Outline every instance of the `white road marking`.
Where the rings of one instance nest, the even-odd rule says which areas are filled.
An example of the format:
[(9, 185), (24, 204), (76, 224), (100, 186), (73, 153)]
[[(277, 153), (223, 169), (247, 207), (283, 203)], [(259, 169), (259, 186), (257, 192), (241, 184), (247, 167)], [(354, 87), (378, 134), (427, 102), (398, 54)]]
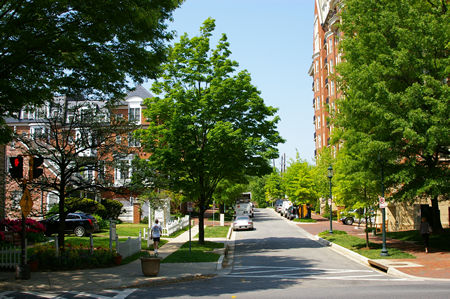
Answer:
[[(403, 278), (400, 279), (392, 278), (374, 271), (365, 269), (332, 269), (308, 267), (288, 267), (266, 266), (238, 266), (233, 268), (233, 272), (227, 275), (229, 277), (254, 278), (267, 278), (290, 279), (301, 279), (342, 280), (346, 280), (350, 279), (355, 280), (375, 280), (379, 281), (392, 280), (407, 280)], [(339, 274), (339, 276), (330, 276), (330, 274)]]

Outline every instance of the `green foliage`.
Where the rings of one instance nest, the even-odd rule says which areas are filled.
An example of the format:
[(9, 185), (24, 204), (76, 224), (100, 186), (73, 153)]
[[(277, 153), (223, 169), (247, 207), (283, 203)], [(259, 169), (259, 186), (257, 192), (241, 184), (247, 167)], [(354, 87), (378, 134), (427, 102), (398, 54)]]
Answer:
[(203, 213), (210, 203), (217, 186), (222, 180), (241, 181), (247, 176), (263, 175), (270, 172), (269, 160), (278, 156), (277, 144), (284, 141), (275, 129), (279, 119), (276, 115), (277, 109), (265, 105), (259, 91), (251, 82), (251, 75), (246, 71), (237, 72), (238, 63), (230, 59), (231, 54), (226, 35), (222, 35), (214, 49), (209, 44), (215, 25), (214, 20), (208, 18), (200, 29), (200, 36), (189, 38), (185, 33), (170, 50), (167, 63), (163, 64), (161, 79), (153, 84), (152, 91), (157, 96), (144, 100), (147, 108), (144, 112), (149, 122), (148, 128), (138, 131), (145, 151), (151, 154), (147, 160), (136, 163), (138, 173), (145, 174), (141, 184), (177, 192), (181, 192), (199, 208), (200, 232), (200, 241), (204, 242)]
[(222, 180), (217, 186), (213, 195), (213, 198), (216, 204), (224, 204), (228, 206), (232, 206), (235, 202), (239, 195), (247, 191), (247, 185), (230, 181), (231, 180)]
[(79, 211), (89, 214), (104, 214), (104, 210), (105, 208), (103, 205), (96, 201), (88, 198), (80, 198), (68, 197), (70, 198), (66, 198), (65, 206), (65, 210), (69, 213)]
[(28, 104), (40, 104), (44, 101), (52, 98), (54, 94), (83, 97), (98, 97), (116, 99), (122, 94), (130, 81), (142, 83), (147, 78), (155, 78), (160, 64), (165, 58), (166, 42), (172, 39), (172, 32), (168, 31), (166, 22), (171, 19), (172, 11), (180, 5), (181, 0), (154, 1), (131, 0), (125, 3), (121, 1), (96, 1), (92, 2), (60, 0), (54, 1), (23, 1), (7, 0), (2, 2), (0, 10), (1, 51), (0, 62), (3, 74), (0, 95), (0, 141), (6, 141), (11, 134), (2, 134), (11, 131), (6, 129), (3, 118), (9, 113), (17, 111)]
[(106, 220), (117, 220), (120, 214), (122, 213), (123, 205), (122, 203), (116, 200), (105, 198), (101, 199), (101, 203), (104, 207), (104, 210), (100, 210), (97, 212), (99, 216)]
[(29, 249), (29, 259), (38, 262), (40, 270), (59, 270), (80, 269), (110, 266), (114, 265), (114, 257), (117, 253), (104, 248), (95, 248), (91, 255), (89, 248), (78, 246), (73, 247), (68, 245), (69, 248), (61, 252), (59, 257), (55, 257), (55, 248), (51, 245), (39, 245)]
[(297, 160), (291, 162), (286, 171), (283, 175), (283, 182), (285, 187), (285, 191), (290, 201), (297, 205), (302, 204), (309, 203), (315, 200), (318, 195), (313, 175), (312, 168), (306, 161), (302, 161), (297, 155)]
[(433, 228), (442, 228), (438, 214), (438, 198), (447, 199), (450, 186), (450, 171), (447, 160), (450, 141), (450, 88), (447, 82), (449, 59), (447, 44), (450, 39), (450, 18), (446, 1), (388, 0), (347, 0), (343, 9), (341, 30), (346, 33), (341, 43), (345, 58), (336, 71), (342, 76), (340, 84), (345, 96), (340, 105), (336, 124), (344, 130), (345, 147), (356, 156), (360, 158), (360, 162), (373, 177), (379, 175), (381, 166), (385, 169), (385, 186), (393, 191), (390, 195), (396, 200), (413, 200), (418, 196), (431, 197), (433, 209)]
[(91, 215), (96, 219), (100, 229), (102, 230), (107, 229), (109, 229), (109, 221), (104, 219), (100, 216), (96, 214), (93, 214), (95, 215)]
[(266, 206), (265, 187), (266, 180), (266, 176), (262, 176), (264, 177), (251, 177), (249, 178), (248, 189), (250, 193), (251, 191), (252, 197), (252, 201), (257, 203), (257, 206), (261, 208)]
[(285, 191), (282, 179), (280, 173), (274, 168), (271, 174), (270, 174), (266, 176), (265, 187), (264, 186), (265, 192), (265, 197), (267, 201), (274, 201), (277, 199), (284, 199), (285, 197)]

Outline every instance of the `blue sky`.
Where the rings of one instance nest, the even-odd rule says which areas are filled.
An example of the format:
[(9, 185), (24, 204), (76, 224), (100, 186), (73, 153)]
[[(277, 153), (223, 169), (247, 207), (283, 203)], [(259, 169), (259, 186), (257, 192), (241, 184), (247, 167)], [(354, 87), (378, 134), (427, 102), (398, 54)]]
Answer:
[[(278, 115), (282, 118), (277, 128), (286, 141), (278, 147), (281, 154), (285, 153), (288, 159), (294, 159), (298, 150), (301, 158), (313, 163), (314, 159), (312, 91), (311, 88), (312, 80), (307, 73), (311, 63), (314, 10), (314, 0), (187, 0), (174, 14), (174, 21), (169, 28), (178, 32), (178, 37), (173, 41), (177, 42), (180, 36), (186, 32), (190, 37), (198, 35), (199, 29), (204, 20), (210, 17), (216, 20), (215, 38), (219, 38), (222, 33), (226, 34), (230, 43), (231, 57), (240, 64), (240, 68), (248, 70), (252, 77), (253, 84), (259, 89), (266, 104), (279, 108)], [(280, 159), (275, 163), (280, 167)], [(150, 88), (149, 82), (145, 87)]]

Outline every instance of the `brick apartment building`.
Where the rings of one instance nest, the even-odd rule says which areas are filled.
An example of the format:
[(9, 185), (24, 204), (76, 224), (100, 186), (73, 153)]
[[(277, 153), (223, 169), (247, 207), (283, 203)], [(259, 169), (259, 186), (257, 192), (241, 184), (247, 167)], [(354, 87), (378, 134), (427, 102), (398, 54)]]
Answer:
[[(339, 14), (346, 1), (338, 0), (315, 0), (314, 19), (313, 42), (313, 50), (312, 63), (308, 71), (309, 75), (313, 78), (312, 89), (314, 93), (313, 104), (314, 113), (313, 120), (315, 129), (314, 133), (315, 149), (315, 157), (319, 155), (322, 149), (328, 147), (333, 127), (329, 122), (330, 117), (337, 112), (336, 101), (341, 97), (341, 93), (337, 90), (334, 78), (335, 70), (336, 66), (342, 61), (342, 54), (339, 50), (339, 41), (343, 34), (337, 27), (341, 20)], [(390, 203), (386, 209), (387, 227), (388, 231), (393, 231), (415, 229), (419, 228), (421, 215), (428, 215), (431, 204), (431, 200), (424, 198), (419, 198), (413, 203)], [(439, 203), (441, 222), (444, 227), (450, 227), (450, 201), (446, 200)], [(332, 153), (336, 153), (337, 145), (333, 145)], [(324, 206), (326, 201), (323, 197), (321, 201)]]
[[(119, 163), (120, 167), (104, 170), (111, 174), (112, 184), (117, 190), (121, 189), (121, 192), (110, 191), (106, 192), (100, 192), (89, 190), (85, 192), (80, 192), (79, 196), (97, 199), (102, 197), (114, 199), (123, 203), (126, 211), (121, 217), (126, 222), (138, 222), (140, 215), (136, 200), (138, 195), (122, 189), (130, 181), (132, 173), (131, 162), (136, 155), (144, 159), (147, 154), (143, 152), (139, 141), (130, 134), (124, 135), (116, 134), (115, 139), (116, 143), (128, 148), (127, 155), (121, 157)], [(52, 102), (40, 107), (26, 107), (14, 118), (6, 119), (7, 124), (13, 129), (16, 134), (27, 136), (39, 136), (46, 133), (45, 121), (38, 121), (49, 117), (52, 112)], [(143, 115), (143, 100), (152, 96), (145, 88), (139, 86), (134, 90), (128, 93), (123, 100), (118, 102), (113, 109), (113, 113), (117, 117), (126, 119), (135, 123), (140, 127), (145, 127), (148, 123)], [(5, 196), (2, 205), (5, 217), (18, 217), (19, 203), (22, 194), (21, 187), (7, 174), (4, 180)], [(52, 206), (58, 203), (59, 199), (55, 192), (32, 189), (33, 208), (30, 216), (38, 219), (45, 215)], [(12, 141), (3, 148), (0, 152), (4, 158), (1, 163), (5, 163), (6, 174), (9, 167), (9, 157), (23, 154), (17, 141)], [(44, 176), (57, 176), (56, 172), (48, 161), (44, 160)], [(100, 174), (95, 171), (87, 170), (80, 175), (94, 179)], [(28, 172), (28, 157), (24, 155), (24, 178)], [(70, 104), (74, 100), (63, 97), (54, 98), (54, 102), (66, 101)], [(98, 155), (94, 149), (83, 155)], [(104, 103), (98, 102), (99, 114)], [(113, 153), (108, 153), (109, 159), (113, 160)]]
[[(319, 155), (320, 151), (329, 145), (330, 136), (334, 127), (328, 123), (331, 115), (336, 112), (336, 101), (340, 96), (333, 77), (336, 65), (340, 63), (341, 59), (341, 54), (338, 49), (339, 39), (342, 34), (338, 29), (336, 25), (340, 22), (339, 12), (341, 7), (341, 1), (335, 0), (315, 0), (313, 43), (313, 60), (308, 74), (313, 78), (312, 89), (314, 93), (313, 104), (314, 113), (313, 120), (314, 126), (315, 156)], [(336, 150), (335, 145), (332, 150)]]

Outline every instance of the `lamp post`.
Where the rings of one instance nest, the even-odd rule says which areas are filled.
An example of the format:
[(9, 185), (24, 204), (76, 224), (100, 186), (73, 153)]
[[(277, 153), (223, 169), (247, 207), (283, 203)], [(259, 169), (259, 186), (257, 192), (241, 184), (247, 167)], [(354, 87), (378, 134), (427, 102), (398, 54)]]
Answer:
[(333, 175), (333, 170), (331, 164), (328, 168), (328, 171), (327, 176), (329, 179), (329, 186), (330, 190), (329, 199), (329, 203), (330, 221), (330, 228), (329, 233), (331, 234), (333, 233), (332, 228), (332, 182), (331, 182)]
[[(389, 256), (389, 254), (386, 245), (386, 232), (385, 221), (386, 217), (385, 212), (385, 206), (381, 207), (382, 217), (382, 249), (380, 255), (381, 256)], [(381, 167), (381, 195), (383, 199), (385, 195), (384, 191), (384, 164), (382, 159), (380, 155), (379, 154), (378, 159), (380, 161)]]

